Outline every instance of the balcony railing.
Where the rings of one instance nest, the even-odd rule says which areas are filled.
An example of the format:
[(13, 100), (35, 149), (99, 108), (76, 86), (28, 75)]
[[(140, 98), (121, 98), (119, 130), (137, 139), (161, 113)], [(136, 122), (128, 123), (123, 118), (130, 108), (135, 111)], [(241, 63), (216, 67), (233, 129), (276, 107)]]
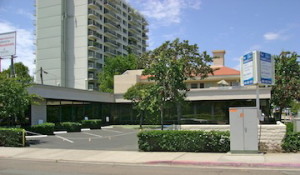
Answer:
[(97, 5), (95, 0), (88, 0), (88, 7), (93, 9), (97, 9)]
[(104, 31), (104, 33), (114, 38), (117, 38), (117, 33), (114, 31), (107, 28), (105, 28)]
[(118, 24), (112, 21), (105, 18), (104, 23), (107, 27), (113, 28), (117, 30), (119, 30), (121, 26)]
[(114, 12), (110, 11), (105, 11), (105, 13), (106, 17), (110, 18), (112, 20), (119, 21), (120, 23), (120, 19)]
[(88, 35), (90, 38), (97, 39), (97, 38), (102, 39), (102, 35), (97, 32), (92, 30), (88, 30)]
[(94, 50), (101, 49), (101, 45), (99, 43), (92, 41), (88, 41), (88, 47)]
[(100, 19), (103, 17), (101, 15), (93, 10), (89, 9), (88, 12), (88, 16), (92, 19)]
[(112, 49), (107, 49), (109, 48), (105, 49), (105, 54), (106, 54), (114, 56), (117, 54), (117, 51)]
[(121, 9), (119, 8), (114, 4), (108, 0), (104, 0), (104, 4), (107, 8), (116, 12), (121, 13)]
[(105, 43), (117, 48), (121, 45), (120, 44), (114, 40), (111, 40), (107, 38), (105, 38), (104, 41)]

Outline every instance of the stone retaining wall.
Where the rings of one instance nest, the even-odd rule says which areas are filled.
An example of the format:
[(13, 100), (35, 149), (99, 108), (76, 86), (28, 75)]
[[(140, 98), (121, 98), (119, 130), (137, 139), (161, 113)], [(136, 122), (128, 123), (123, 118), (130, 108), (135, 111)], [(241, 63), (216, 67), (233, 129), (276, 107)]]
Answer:
[[(271, 152), (279, 152), (282, 150), (281, 145), (286, 132), (286, 125), (283, 124), (279, 122), (275, 125), (259, 125), (258, 133), (260, 150), (261, 151), (266, 152), (264, 151)], [(229, 131), (230, 129), (230, 125), (182, 125), (181, 128), (183, 130), (200, 130), (209, 131), (213, 130), (222, 131)]]

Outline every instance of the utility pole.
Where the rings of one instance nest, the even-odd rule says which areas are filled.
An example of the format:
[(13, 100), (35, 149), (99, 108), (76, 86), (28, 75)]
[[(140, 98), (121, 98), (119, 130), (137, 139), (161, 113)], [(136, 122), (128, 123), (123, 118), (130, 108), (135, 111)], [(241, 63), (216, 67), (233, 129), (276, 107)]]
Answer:
[(1, 69), (2, 71), (1, 67), (1, 63), (2, 59), (0, 56), (0, 72), (2, 72)]
[(10, 73), (10, 77), (13, 78), (15, 77), (14, 64), (14, 60), (13, 62), (14, 57), (15, 56), (11, 55), (11, 64)]
[(44, 84), (43, 81), (43, 73), (48, 74), (48, 72), (44, 71), (42, 67), (40, 67), (40, 74), (41, 84), (43, 85)]
[(42, 73), (43, 70), (41, 66), (40, 68), (40, 76), (42, 86), (43, 84), (43, 71)]

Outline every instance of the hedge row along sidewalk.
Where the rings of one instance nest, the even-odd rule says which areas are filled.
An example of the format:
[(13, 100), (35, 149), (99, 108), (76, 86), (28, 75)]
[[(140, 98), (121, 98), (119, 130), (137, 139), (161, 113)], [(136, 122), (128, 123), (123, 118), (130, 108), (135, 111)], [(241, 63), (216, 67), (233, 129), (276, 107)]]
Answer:
[(82, 120), (81, 123), (77, 122), (63, 122), (55, 124), (53, 123), (46, 123), (30, 126), (32, 127), (26, 128), (30, 131), (41, 134), (48, 135), (53, 135), (54, 131), (59, 131), (76, 132), (80, 132), (81, 130), (81, 128), (100, 129), (101, 129), (101, 125), (102, 121), (99, 119), (96, 119), (92, 120)]
[(282, 143), (282, 147), (285, 152), (296, 152), (300, 151), (300, 132), (294, 132), (294, 127), (293, 123), (287, 123), (286, 126), (286, 133), (285, 138), (284, 138)]
[(26, 141), (25, 136), (25, 131), (24, 129), (16, 128), (0, 128), (0, 146), (11, 147), (21, 147), (25, 146)]
[(180, 152), (228, 152), (230, 149), (230, 137), (228, 131), (209, 131), (211, 132), (203, 131), (159, 131), (143, 131), (138, 134), (139, 141), (138, 142), (140, 150), (147, 151), (159, 151)]

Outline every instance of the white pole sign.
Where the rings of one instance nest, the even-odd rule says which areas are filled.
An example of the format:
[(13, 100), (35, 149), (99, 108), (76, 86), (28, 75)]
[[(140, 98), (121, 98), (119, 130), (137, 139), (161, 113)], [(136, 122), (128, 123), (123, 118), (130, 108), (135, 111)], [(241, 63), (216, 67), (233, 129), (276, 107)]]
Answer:
[(274, 60), (271, 55), (271, 54), (263, 52), (258, 51), (254, 51), (244, 55), (241, 59), (241, 84), (242, 86), (247, 85), (253, 85), (257, 84), (264, 85), (273, 85), (274, 83)]
[(242, 64), (242, 68), (243, 84), (246, 85), (252, 85), (254, 82), (254, 69), (253, 65), (254, 67), (253, 60), (253, 53), (251, 53), (253, 52), (249, 53), (243, 56)]
[(260, 67), (261, 73), (261, 83), (264, 84), (271, 85), (272, 83), (272, 77), (273, 79), (272, 72), (273, 74), (272, 65), (271, 54), (265, 53), (264, 52), (260, 52), (260, 61), (261, 69)]
[(4, 33), (0, 34), (0, 57), (9, 56), (15, 55), (16, 53), (16, 32), (11, 32), (7, 33)]

